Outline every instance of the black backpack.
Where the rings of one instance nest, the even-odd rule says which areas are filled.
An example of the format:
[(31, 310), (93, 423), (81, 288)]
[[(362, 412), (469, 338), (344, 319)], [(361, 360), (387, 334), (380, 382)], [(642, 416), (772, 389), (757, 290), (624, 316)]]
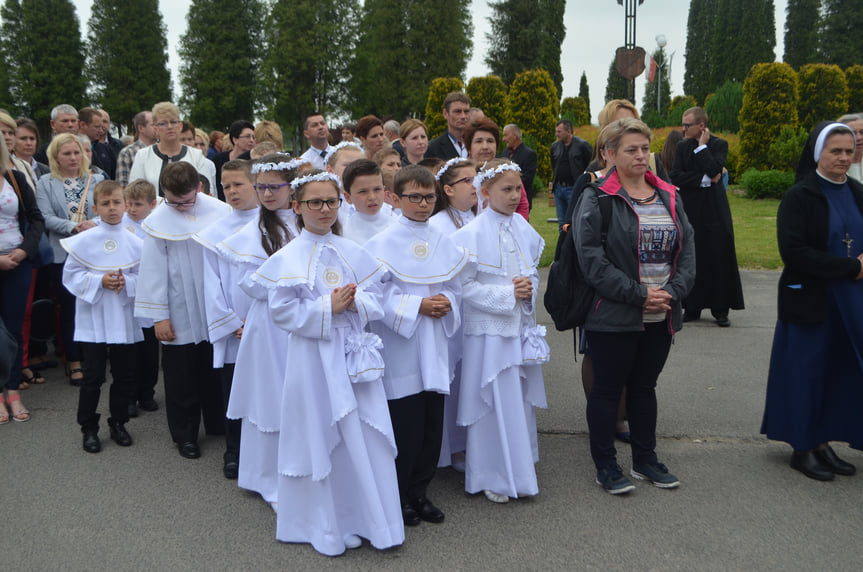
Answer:
[[(593, 299), (594, 290), (585, 279), (578, 260), (571, 224), (565, 224), (560, 233), (553, 262), (550, 267), (544, 299), (544, 306), (552, 318), (558, 331), (563, 331), (584, 325)], [(601, 240), (604, 248), (607, 237), (611, 214), (610, 196), (600, 192), (598, 199), (601, 217)]]

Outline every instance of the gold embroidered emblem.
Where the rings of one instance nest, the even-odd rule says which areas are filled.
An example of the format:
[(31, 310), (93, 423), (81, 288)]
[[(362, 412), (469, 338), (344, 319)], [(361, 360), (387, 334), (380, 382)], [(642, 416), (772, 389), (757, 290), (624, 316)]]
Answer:
[(110, 239), (105, 241), (103, 245), (103, 249), (106, 254), (110, 254), (114, 252), (118, 249), (118, 244), (114, 239)]
[(412, 256), (419, 260), (423, 260), (427, 258), (429, 254), (429, 248), (427, 243), (418, 241), (412, 244), (410, 249)]
[(335, 287), (339, 286), (342, 282), (342, 274), (338, 269), (334, 268), (326, 268), (323, 275), (324, 281), (328, 287)]

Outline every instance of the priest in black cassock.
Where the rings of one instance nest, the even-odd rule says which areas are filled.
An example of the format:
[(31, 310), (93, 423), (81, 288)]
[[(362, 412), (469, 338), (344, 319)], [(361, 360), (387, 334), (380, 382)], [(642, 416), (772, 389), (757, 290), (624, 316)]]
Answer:
[(728, 309), (744, 309), (744, 303), (736, 256), (732, 218), (722, 178), (728, 152), (727, 141), (712, 135), (707, 127), (708, 117), (701, 107), (692, 107), (683, 114), (683, 140), (677, 144), (671, 172), (672, 183), (679, 187), (686, 213), (695, 231), (696, 267), (696, 284), (684, 302), (684, 321), (699, 320), (702, 309), (709, 309), (720, 327), (729, 327)]

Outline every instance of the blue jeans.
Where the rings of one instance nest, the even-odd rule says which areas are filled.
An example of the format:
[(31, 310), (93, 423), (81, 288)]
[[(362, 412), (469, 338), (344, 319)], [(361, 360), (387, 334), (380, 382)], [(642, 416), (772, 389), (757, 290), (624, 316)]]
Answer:
[(562, 229), (563, 224), (570, 222), (564, 220), (568, 209), (574, 186), (567, 186), (555, 185), (553, 188), (553, 193), (559, 229)]

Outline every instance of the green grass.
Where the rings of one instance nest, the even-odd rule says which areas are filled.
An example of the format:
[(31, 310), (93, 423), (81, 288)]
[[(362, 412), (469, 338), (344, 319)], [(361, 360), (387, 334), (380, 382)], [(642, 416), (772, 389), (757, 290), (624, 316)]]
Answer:
[[(736, 249), (739, 267), (746, 269), (782, 269), (782, 264), (776, 241), (776, 217), (779, 201), (770, 199), (754, 200), (744, 198), (735, 194), (733, 190), (728, 196), (734, 225)], [(540, 260), (540, 266), (547, 266), (552, 262), (558, 235), (557, 224), (546, 222), (550, 218), (556, 218), (556, 212), (554, 206), (548, 206), (548, 191), (536, 193), (533, 199), (533, 208), (531, 212), (531, 224), (545, 240), (545, 249)]]

